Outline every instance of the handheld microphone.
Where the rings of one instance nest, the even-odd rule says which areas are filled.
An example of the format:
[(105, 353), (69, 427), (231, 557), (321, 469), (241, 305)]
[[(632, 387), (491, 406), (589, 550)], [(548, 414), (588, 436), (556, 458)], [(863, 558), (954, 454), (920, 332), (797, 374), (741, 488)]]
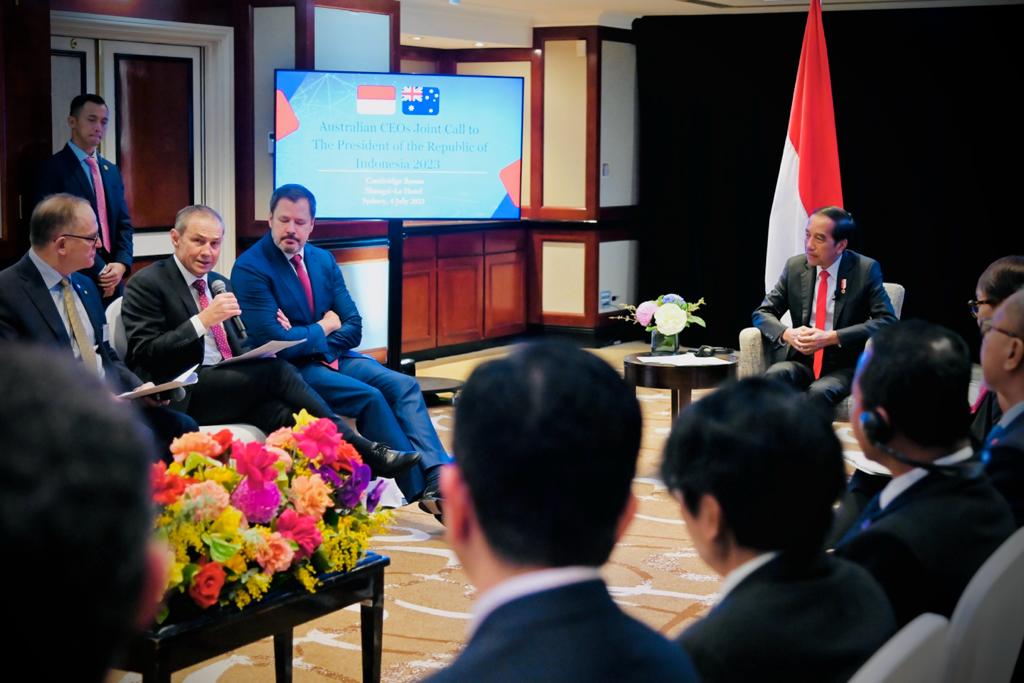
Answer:
[[(239, 337), (244, 340), (248, 336), (243, 322), (240, 316), (235, 316), (229, 320), (234, 326)], [(226, 286), (222, 280), (212, 280), (209, 287), (215, 296), (227, 291)]]

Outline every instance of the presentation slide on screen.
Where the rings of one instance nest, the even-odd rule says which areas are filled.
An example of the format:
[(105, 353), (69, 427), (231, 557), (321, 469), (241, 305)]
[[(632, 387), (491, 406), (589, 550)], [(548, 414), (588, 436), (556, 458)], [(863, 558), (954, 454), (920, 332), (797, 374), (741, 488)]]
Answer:
[(522, 141), (523, 82), (522, 78), (301, 71), (281, 70), (276, 72), (275, 136), (275, 184), (301, 183), (317, 196), (317, 218), (519, 219)]

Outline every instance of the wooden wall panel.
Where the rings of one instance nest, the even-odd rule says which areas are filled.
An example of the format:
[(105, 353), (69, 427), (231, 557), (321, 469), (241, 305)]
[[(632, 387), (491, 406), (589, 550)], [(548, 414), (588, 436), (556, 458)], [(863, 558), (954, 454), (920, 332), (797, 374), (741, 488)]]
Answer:
[(444, 257), (478, 255), (483, 253), (483, 233), (479, 231), (438, 235), (437, 249), (438, 257)]
[(438, 301), (437, 328), (437, 345), (442, 346), (479, 340), (483, 338), (483, 256), (467, 256), (463, 257), (439, 258), (437, 262), (437, 297)]
[(436, 327), (437, 305), (437, 285), (435, 260), (431, 259), (408, 260), (403, 264), (402, 349), (404, 353), (431, 348), (437, 345)]
[(526, 328), (525, 265), (525, 254), (521, 250), (484, 256), (485, 282), (484, 337), (493, 337), (509, 335), (524, 332)]
[(135, 230), (168, 230), (173, 225), (176, 212), (183, 207), (194, 203), (194, 165), (191, 142), (197, 125), (192, 120), (193, 103), (192, 60), (179, 58), (124, 55), (115, 55), (115, 109), (117, 113), (118, 164), (125, 182), (125, 195)]
[(526, 231), (523, 229), (497, 229), (484, 232), (484, 253), (488, 254), (524, 250), (526, 246)]

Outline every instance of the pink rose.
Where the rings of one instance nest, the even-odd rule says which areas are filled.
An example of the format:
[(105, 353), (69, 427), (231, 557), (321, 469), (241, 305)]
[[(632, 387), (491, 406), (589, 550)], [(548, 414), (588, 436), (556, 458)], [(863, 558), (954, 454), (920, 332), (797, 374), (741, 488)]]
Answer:
[(291, 565), (295, 552), (288, 540), (279, 533), (274, 532), (267, 538), (265, 543), (258, 548), (255, 553), (255, 560), (261, 566), (265, 573), (269, 575), (287, 570)]
[(645, 326), (649, 325), (654, 314), (658, 307), (654, 301), (646, 301), (637, 306), (635, 315), (638, 323)]
[(299, 558), (307, 558), (322, 544), (322, 536), (316, 526), (316, 518), (298, 515), (294, 510), (288, 509), (283, 512), (278, 519), (276, 530), (284, 537), (295, 541), (299, 546)]
[(189, 485), (184, 492), (185, 501), (194, 501), (196, 506), (194, 511), (195, 519), (203, 521), (215, 521), (228, 506), (230, 502), (229, 495), (222, 485), (211, 480)]

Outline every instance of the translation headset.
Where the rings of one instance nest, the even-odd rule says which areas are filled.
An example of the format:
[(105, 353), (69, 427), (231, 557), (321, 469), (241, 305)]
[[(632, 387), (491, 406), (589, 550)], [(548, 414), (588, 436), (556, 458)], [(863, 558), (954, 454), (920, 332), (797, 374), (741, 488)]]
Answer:
[(913, 459), (892, 448), (888, 443), (893, 437), (893, 431), (891, 426), (885, 418), (875, 410), (864, 410), (860, 415), (860, 424), (863, 432), (871, 443), (896, 460), (904, 464), (923, 469), (929, 472), (948, 476), (972, 479), (980, 477), (984, 472), (984, 463), (973, 459), (951, 464), (941, 464)]

